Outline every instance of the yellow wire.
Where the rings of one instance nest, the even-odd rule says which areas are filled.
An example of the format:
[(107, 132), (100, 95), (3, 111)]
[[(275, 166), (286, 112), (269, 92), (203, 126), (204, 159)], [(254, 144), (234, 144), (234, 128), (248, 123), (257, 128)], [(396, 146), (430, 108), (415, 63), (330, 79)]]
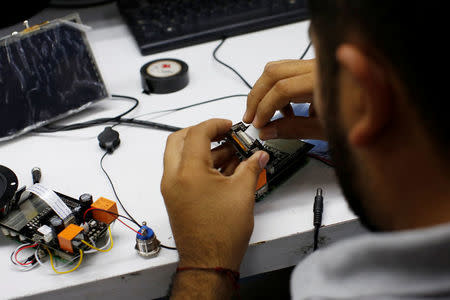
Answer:
[[(54, 272), (58, 274), (64, 274), (72, 272), (76, 270), (81, 264), (83, 257), (83, 252), (81, 249), (79, 250), (80, 256), (79, 260), (77, 264), (73, 269), (66, 271), (58, 271), (55, 267), (53, 260), (53, 255), (52, 255), (50, 250), (46, 247), (45, 248), (49, 254), (50, 260), (51, 265)], [(101, 252), (107, 252), (111, 250), (113, 246), (113, 241), (110, 226), (108, 226), (108, 230), (111, 244), (110, 247), (106, 250), (104, 250), (97, 248), (83, 240), (81, 242), (94, 249)]]
[(113, 247), (113, 240), (111, 231), (110, 226), (108, 226), (108, 230), (110, 239), (110, 243), (111, 243), (109, 248), (105, 250), (101, 249), (98, 248), (94, 246), (83, 240), (80, 241), (89, 247), (98, 251), (103, 252), (109, 252)]
[(53, 255), (52, 255), (50, 250), (46, 247), (45, 248), (49, 254), (50, 258), (50, 261), (53, 271), (58, 274), (64, 274), (72, 272), (76, 270), (81, 264), (83, 257), (83, 252), (81, 249), (79, 250), (80, 254), (80, 256), (79, 260), (77, 264), (73, 269), (66, 271), (62, 271), (62, 272), (57, 270), (54, 265), (53, 259)]

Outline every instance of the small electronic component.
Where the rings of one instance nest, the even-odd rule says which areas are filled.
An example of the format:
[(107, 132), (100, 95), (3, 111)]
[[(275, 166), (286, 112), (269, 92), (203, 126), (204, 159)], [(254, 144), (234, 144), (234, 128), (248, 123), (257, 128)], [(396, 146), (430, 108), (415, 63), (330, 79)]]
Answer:
[(54, 236), (53, 237), (54, 233), (53, 230), (47, 225), (43, 225), (37, 229), (38, 232), (42, 234), (43, 238), (46, 243), (50, 243)]
[[(108, 224), (112, 223), (117, 217), (118, 212), (116, 203), (106, 198), (100, 197), (93, 203), (91, 207), (94, 208), (99, 209), (101, 210), (95, 210), (95, 209), (92, 211), (93, 219)], [(107, 213), (110, 212), (112, 213)]]
[(81, 212), (83, 213), (88, 209), (90, 208), (93, 203), (93, 197), (91, 194), (85, 193), (86, 194), (82, 194), (79, 198), (81, 208)]
[(58, 234), (58, 240), (60, 248), (65, 251), (72, 253), (74, 253), (72, 244), (75, 239), (79, 240), (80, 242), (83, 238), (83, 227), (77, 226), (79, 225), (69, 224), (65, 229)]
[(58, 234), (59, 233), (64, 230), (65, 227), (63, 221), (59, 217), (55, 215), (56, 216), (51, 217), (49, 221), (50, 225), (54, 232)]
[(257, 136), (253, 136), (246, 130), (250, 127), (240, 122), (232, 126), (225, 138), (225, 142), (229, 142), (233, 145), (240, 160), (244, 160), (248, 158), (256, 152), (262, 150), (268, 153), (270, 157), (269, 161), (265, 168), (260, 174), (257, 184), (255, 195), (256, 202), (261, 200), (265, 195), (276, 187), (289, 177), (296, 171), (303, 166), (305, 161), (307, 152), (312, 149), (313, 145), (296, 139), (275, 139), (263, 142), (260, 141)]
[(135, 248), (140, 256), (147, 258), (153, 257), (159, 254), (160, 248), (160, 243), (152, 229), (146, 226), (146, 222), (143, 222), (143, 226), (139, 230), (136, 236), (136, 243)]
[(99, 146), (103, 149), (109, 153), (113, 153), (116, 148), (120, 145), (120, 140), (119, 133), (115, 130), (108, 126), (104, 128), (104, 131), (99, 134), (97, 138), (99, 142)]
[(39, 183), (41, 178), (41, 169), (38, 167), (34, 167), (31, 172), (32, 174), (33, 184)]

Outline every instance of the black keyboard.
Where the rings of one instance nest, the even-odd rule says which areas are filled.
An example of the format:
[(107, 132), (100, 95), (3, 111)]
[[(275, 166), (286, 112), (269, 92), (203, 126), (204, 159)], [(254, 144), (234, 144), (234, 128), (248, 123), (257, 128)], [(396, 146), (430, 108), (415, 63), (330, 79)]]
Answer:
[(218, 39), (291, 23), (307, 19), (308, 15), (306, 0), (118, 0), (117, 4), (121, 14), (124, 18), (137, 42), (142, 54), (146, 55)]

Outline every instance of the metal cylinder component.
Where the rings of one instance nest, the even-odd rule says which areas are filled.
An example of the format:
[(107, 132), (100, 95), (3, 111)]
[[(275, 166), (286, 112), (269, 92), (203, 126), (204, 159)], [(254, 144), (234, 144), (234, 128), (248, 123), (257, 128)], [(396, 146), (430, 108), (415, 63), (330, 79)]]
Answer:
[(144, 224), (140, 229), (139, 232), (136, 236), (136, 243), (135, 248), (140, 256), (147, 258), (157, 256), (160, 250), (160, 243), (152, 229), (146, 226), (144, 221)]
[(91, 194), (85, 193), (86, 194), (82, 194), (79, 198), (79, 200), (83, 210), (83, 212), (89, 208), (90, 208), (93, 203), (93, 196)]
[(75, 218), (76, 222), (76, 224), (81, 224), (83, 221), (83, 210), (81, 206), (75, 206), (77, 207), (73, 208), (72, 212)]
[(63, 221), (57, 216), (52, 216), (49, 221), (52, 229), (53, 229), (56, 234), (57, 234), (63, 230), (64, 230), (65, 227)]
[(39, 183), (42, 175), (41, 170), (39, 167), (33, 167), (31, 172), (33, 181), (33, 184)]

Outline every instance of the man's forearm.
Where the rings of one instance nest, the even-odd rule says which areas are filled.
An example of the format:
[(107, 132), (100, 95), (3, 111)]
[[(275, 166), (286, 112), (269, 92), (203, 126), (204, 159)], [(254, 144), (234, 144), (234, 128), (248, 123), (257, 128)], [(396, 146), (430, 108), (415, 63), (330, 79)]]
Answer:
[(171, 293), (171, 299), (231, 299), (234, 291), (233, 284), (231, 280), (226, 274), (222, 274), (214, 271), (196, 270), (188, 270), (186, 271), (180, 272), (175, 276)]

